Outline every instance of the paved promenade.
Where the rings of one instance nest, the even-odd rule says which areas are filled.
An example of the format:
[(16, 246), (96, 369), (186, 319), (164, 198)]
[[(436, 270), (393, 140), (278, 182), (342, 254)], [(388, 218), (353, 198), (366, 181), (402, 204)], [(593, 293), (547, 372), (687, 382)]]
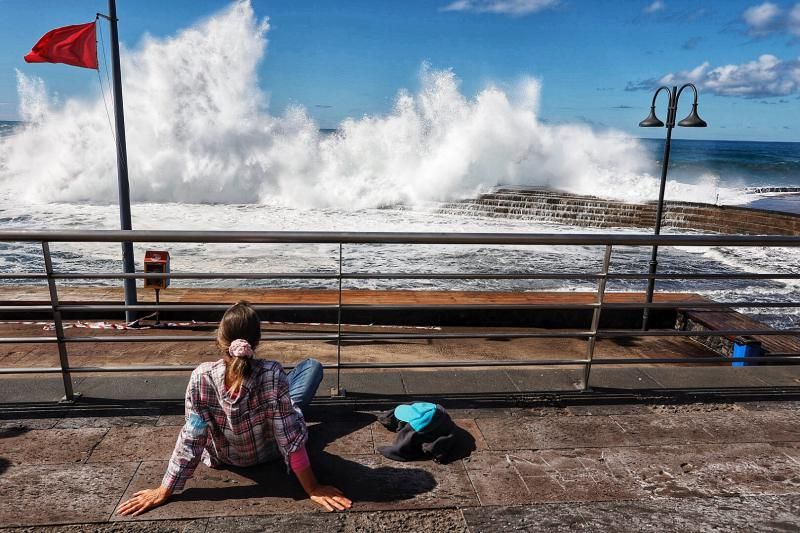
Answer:
[(181, 415), (95, 416), (0, 420), (0, 527), (50, 531), (442, 531), (535, 531), (539, 530), (648, 531), (787, 531), (800, 529), (800, 401), (747, 401), (734, 402), (477, 408), (450, 407), (451, 415), (467, 433), (456, 459), (449, 464), (393, 462), (376, 453), (376, 447), (390, 443), (393, 436), (375, 421), (375, 413), (352, 405), (321, 402), (309, 408), (310, 454), (321, 481), (337, 484), (356, 503), (349, 513), (323, 514), (310, 503), (281, 463), (250, 469), (213, 470), (201, 466), (185, 490), (166, 505), (135, 519), (114, 516), (114, 507), (137, 490), (159, 484), (183, 419)]

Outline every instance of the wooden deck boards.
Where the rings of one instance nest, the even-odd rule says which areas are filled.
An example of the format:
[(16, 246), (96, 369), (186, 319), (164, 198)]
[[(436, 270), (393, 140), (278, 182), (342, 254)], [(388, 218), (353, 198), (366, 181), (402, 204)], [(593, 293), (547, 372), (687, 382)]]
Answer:
[[(731, 309), (686, 309), (685, 312), (687, 316), (696, 322), (700, 323), (710, 330), (753, 330), (772, 329), (768, 325), (753, 318)], [(753, 335), (757, 340), (761, 341), (763, 350), (772, 353), (800, 353), (800, 337), (789, 335)]]
[[(344, 304), (397, 304), (465, 305), (514, 304), (586, 304), (596, 302), (596, 292), (513, 292), (463, 291), (362, 290), (344, 290), (342, 296)], [(334, 290), (311, 290), (250, 288), (238, 289), (188, 288), (171, 288), (161, 292), (161, 303), (233, 303), (239, 300), (246, 300), (255, 304), (337, 304), (338, 292)], [(123, 302), (123, 289), (97, 287), (58, 287), (60, 303)], [(0, 287), (0, 304), (15, 305), (32, 303), (49, 304), (49, 293), (46, 287), (23, 286), (19, 287)], [(696, 294), (688, 293), (656, 293), (655, 302), (703, 302), (708, 300)], [(606, 293), (605, 301), (611, 303), (635, 303), (644, 301), (644, 293)], [(154, 290), (138, 289), (139, 302), (151, 302), (155, 301)]]

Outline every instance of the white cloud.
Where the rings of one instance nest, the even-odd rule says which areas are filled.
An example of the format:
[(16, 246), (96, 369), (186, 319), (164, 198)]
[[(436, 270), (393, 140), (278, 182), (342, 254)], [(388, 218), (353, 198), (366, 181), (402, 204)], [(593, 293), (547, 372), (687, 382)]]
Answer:
[(789, 13), (787, 21), (787, 28), (789, 33), (797, 37), (800, 37), (800, 3), (797, 3), (792, 9)]
[(560, 0), (456, 0), (441, 9), (444, 11), (468, 11), (480, 13), (487, 13), (502, 14), (516, 16), (521, 16), (545, 10), (556, 6)]
[(750, 7), (743, 12), (742, 17), (748, 29), (748, 33), (754, 36), (763, 36), (775, 32), (786, 32), (794, 36), (800, 37), (800, 3), (796, 3), (793, 7), (785, 10), (779, 6), (771, 2), (765, 2)]
[(650, 14), (663, 10), (666, 6), (663, 0), (654, 0), (653, 2), (644, 8), (644, 12)]
[[(784, 96), (800, 93), (800, 59), (782, 61), (773, 55), (766, 54), (753, 61), (738, 65), (726, 65), (713, 68), (707, 61), (691, 70), (667, 74), (659, 80), (651, 80), (654, 84), (665, 85), (676, 85), (688, 82), (694, 83), (699, 89), (723, 96), (740, 96), (750, 98)], [(644, 88), (645, 82), (641, 82), (636, 88)]]

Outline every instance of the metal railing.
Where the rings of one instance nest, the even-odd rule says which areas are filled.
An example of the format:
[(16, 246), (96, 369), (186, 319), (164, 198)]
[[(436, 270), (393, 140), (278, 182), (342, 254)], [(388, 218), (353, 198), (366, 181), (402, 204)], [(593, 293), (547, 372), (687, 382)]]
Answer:
[[(800, 329), (651, 330), (631, 329), (600, 329), (603, 310), (666, 309), (797, 308), (800, 302), (719, 302), (691, 300), (647, 303), (605, 301), (608, 280), (755, 280), (800, 279), (800, 274), (731, 273), (704, 272), (652, 274), (646, 273), (611, 273), (610, 268), (614, 246), (638, 247), (671, 246), (800, 247), (800, 238), (776, 236), (578, 234), (407, 233), (333, 232), (62, 231), (0, 231), (0, 242), (35, 242), (41, 244), (45, 271), (0, 273), (0, 280), (46, 280), (49, 292), (50, 305), (13, 305), (0, 301), (0, 317), (22, 313), (52, 314), (55, 336), (21, 337), (0, 337), (0, 345), (20, 343), (50, 343), (58, 346), (59, 367), (0, 368), (0, 374), (61, 373), (67, 401), (74, 398), (71, 373), (188, 371), (195, 367), (184, 365), (144, 365), (89, 367), (72, 367), (69, 362), (68, 345), (84, 343), (147, 342), (212, 342), (216, 337), (205, 335), (180, 336), (173, 335), (66, 336), (62, 314), (79, 312), (170, 311), (174, 312), (225, 311), (230, 304), (60, 304), (57, 280), (99, 280), (164, 278), (163, 273), (61, 272), (54, 270), (50, 246), (53, 242), (113, 243), (122, 242), (172, 243), (338, 244), (338, 270), (330, 272), (244, 273), (174, 272), (167, 275), (172, 279), (199, 280), (253, 280), (280, 279), (337, 281), (336, 304), (260, 304), (255, 309), (278, 311), (336, 311), (336, 333), (263, 335), (262, 340), (336, 341), (336, 362), (325, 366), (336, 370), (336, 389), (340, 388), (342, 370), (380, 368), (493, 367), (555, 365), (584, 366), (582, 388), (588, 389), (593, 364), (654, 364), (731, 362), (729, 357), (595, 358), (596, 339), (653, 336), (728, 337), (735, 335), (800, 335)], [(601, 270), (594, 273), (461, 273), (347, 272), (343, 270), (344, 246), (359, 244), (562, 246), (597, 246), (603, 249)], [(597, 282), (595, 301), (590, 303), (480, 304), (345, 304), (342, 299), (344, 280), (591, 280)], [(396, 310), (415, 311), (431, 309), (446, 310), (466, 309), (493, 310), (515, 309), (588, 310), (592, 312), (590, 329), (582, 331), (567, 330), (455, 333), (348, 333), (343, 331), (342, 312), (347, 310), (374, 311)], [(578, 359), (550, 359), (389, 362), (342, 362), (341, 343), (349, 341), (381, 341), (467, 339), (472, 338), (496, 339), (545, 338), (574, 338), (587, 340), (586, 357)], [(736, 358), (741, 361), (800, 363), (800, 353), (788, 352), (768, 356)]]

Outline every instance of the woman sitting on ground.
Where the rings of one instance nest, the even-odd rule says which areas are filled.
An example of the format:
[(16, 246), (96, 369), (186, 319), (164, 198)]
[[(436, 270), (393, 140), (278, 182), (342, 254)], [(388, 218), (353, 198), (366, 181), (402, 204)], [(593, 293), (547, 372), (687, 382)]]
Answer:
[(322, 367), (318, 361), (310, 359), (301, 362), (287, 375), (276, 361), (254, 359), (254, 350), (260, 341), (261, 329), (258, 314), (247, 302), (241, 301), (228, 309), (221, 320), (217, 334), (217, 341), (224, 357), (215, 363), (203, 363), (193, 371), (186, 393), (185, 408), (185, 422), (160, 487), (137, 492), (117, 509), (121, 515), (137, 515), (166, 502), (174, 491), (181, 490), (192, 475), (200, 460), (212, 468), (228, 465), (247, 467), (282, 457), (294, 472), (303, 488), (313, 501), (330, 511), (349, 509), (352, 503), (337, 488), (318, 484), (310, 465), (306, 449), (307, 431), (302, 411), (311, 401), (322, 379)]

